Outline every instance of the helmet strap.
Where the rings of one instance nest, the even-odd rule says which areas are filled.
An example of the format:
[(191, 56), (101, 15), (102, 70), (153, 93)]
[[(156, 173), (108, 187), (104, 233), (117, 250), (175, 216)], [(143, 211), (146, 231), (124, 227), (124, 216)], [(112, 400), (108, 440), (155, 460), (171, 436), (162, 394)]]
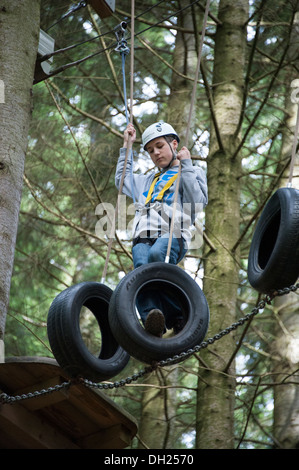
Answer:
[(164, 170), (168, 170), (171, 166), (174, 160), (176, 159), (177, 153), (172, 147), (171, 144), (168, 139), (167, 136), (164, 136), (165, 139), (169, 146), (172, 153), (172, 158), (168, 166), (164, 168)]

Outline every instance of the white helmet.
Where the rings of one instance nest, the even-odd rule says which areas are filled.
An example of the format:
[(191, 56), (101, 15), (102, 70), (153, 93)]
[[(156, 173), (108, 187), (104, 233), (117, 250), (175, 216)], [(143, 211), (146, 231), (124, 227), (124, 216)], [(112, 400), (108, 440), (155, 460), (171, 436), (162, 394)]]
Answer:
[(176, 139), (179, 144), (180, 140), (176, 132), (173, 127), (169, 124), (165, 123), (162, 121), (150, 125), (143, 133), (142, 136), (142, 142), (144, 150), (146, 146), (151, 140), (152, 140), (158, 137), (164, 136), (171, 135)]

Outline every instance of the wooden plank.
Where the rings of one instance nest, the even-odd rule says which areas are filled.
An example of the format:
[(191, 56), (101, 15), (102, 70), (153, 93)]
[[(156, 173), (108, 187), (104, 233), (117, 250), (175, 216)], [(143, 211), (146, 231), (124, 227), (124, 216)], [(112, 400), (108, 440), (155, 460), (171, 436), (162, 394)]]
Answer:
[(129, 434), (133, 437), (137, 431), (137, 423), (131, 415), (112, 401), (109, 397), (99, 390), (88, 389), (83, 385), (78, 384), (72, 388), (72, 392), (70, 395), (70, 402), (74, 404), (75, 407), (82, 410), (87, 417), (92, 421), (104, 428), (109, 428), (114, 425), (121, 424), (127, 429)]
[(68, 380), (63, 372), (60, 368), (55, 360), (51, 358), (39, 357), (33, 357), (22, 356), (18, 357), (7, 357), (4, 363), (0, 364), (0, 385), (4, 386), (13, 393), (14, 393), (18, 390), (50, 378), (60, 376), (64, 378), (64, 380)]
[[(73, 448), (68, 446), (75, 445), (80, 448), (123, 448), (128, 446), (137, 431), (137, 423), (135, 419), (100, 390), (91, 389), (80, 383), (76, 383), (65, 389), (46, 394), (37, 398), (31, 398), (10, 404), (0, 405), (0, 448), (5, 448), (6, 441), (12, 443), (10, 448)], [(11, 358), (5, 363), (0, 364), (0, 389), (9, 395), (20, 395), (54, 386), (63, 382), (68, 381), (68, 377), (54, 359), (46, 358), (23, 357), (21, 358)], [(18, 446), (13, 447), (13, 442), (19, 442)], [(47, 429), (48, 438), (43, 433)]]
[(34, 414), (17, 404), (12, 405), (0, 405), (0, 424), (1, 434), (4, 433), (16, 436), (21, 444), (21, 448), (44, 449), (78, 449), (79, 447), (56, 429)]
[(127, 430), (122, 424), (118, 424), (95, 434), (82, 439), (79, 441), (80, 448), (89, 449), (121, 449), (130, 445), (131, 439), (128, 434)]

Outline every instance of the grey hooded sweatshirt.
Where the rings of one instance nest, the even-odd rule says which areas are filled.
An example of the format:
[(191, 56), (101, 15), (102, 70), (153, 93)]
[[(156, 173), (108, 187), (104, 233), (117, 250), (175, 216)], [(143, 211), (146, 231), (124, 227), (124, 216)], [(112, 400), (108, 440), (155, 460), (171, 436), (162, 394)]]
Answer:
[[(161, 202), (154, 201), (167, 182), (174, 174), (178, 172), (178, 165), (162, 171), (156, 183), (151, 197), (151, 201), (145, 206), (145, 202), (150, 188), (157, 172), (151, 172), (145, 175), (131, 172), (132, 161), (128, 157), (122, 193), (132, 198), (134, 193), (135, 201), (135, 216), (133, 224), (133, 239), (139, 238), (155, 238), (169, 233), (170, 225), (173, 214), (173, 208), (174, 196), (177, 180), (176, 180), (165, 193)], [(206, 177), (204, 172), (199, 166), (193, 166), (191, 159), (183, 159), (181, 162), (181, 171), (180, 184), (177, 203), (175, 211), (174, 231), (173, 235), (178, 238), (183, 237), (186, 249), (188, 247), (192, 237), (191, 228), (198, 213), (201, 212), (208, 202)], [(116, 188), (119, 189), (123, 171), (126, 153), (126, 148), (121, 148), (116, 170), (115, 179)]]

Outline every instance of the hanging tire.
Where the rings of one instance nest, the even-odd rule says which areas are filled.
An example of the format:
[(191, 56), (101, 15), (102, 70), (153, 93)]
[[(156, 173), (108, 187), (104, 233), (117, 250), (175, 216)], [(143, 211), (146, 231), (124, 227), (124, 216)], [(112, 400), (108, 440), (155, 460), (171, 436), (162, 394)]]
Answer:
[(280, 188), (272, 196), (265, 207), (257, 224), (253, 237), (250, 249), (248, 261), (248, 279), (252, 287), (262, 293), (268, 294), (274, 291), (294, 284), (298, 278), (299, 272), (299, 190), (292, 188)]
[[(121, 346), (132, 356), (141, 361), (149, 364), (175, 356), (201, 343), (205, 336), (209, 325), (209, 308), (203, 292), (193, 279), (178, 266), (161, 262), (156, 262), (141, 266), (125, 276), (114, 291), (112, 295), (109, 307), (109, 322), (114, 335)], [(136, 301), (138, 294), (144, 289), (157, 289), (169, 294), (179, 305), (185, 321), (185, 326), (179, 333), (172, 337), (160, 338), (146, 332), (137, 315), (136, 308)]]
[[(53, 353), (58, 363), (71, 378), (79, 376), (94, 381), (100, 381), (108, 379), (118, 374), (127, 364), (130, 356), (118, 344), (111, 331), (108, 319), (109, 302), (113, 291), (108, 287), (102, 284), (94, 282), (84, 282), (66, 289), (57, 296), (52, 303), (48, 314), (47, 327), (49, 342)], [(82, 308), (89, 309), (88, 316), (92, 313), (100, 330), (99, 351), (97, 356), (91, 353), (82, 337), (80, 322)]]

